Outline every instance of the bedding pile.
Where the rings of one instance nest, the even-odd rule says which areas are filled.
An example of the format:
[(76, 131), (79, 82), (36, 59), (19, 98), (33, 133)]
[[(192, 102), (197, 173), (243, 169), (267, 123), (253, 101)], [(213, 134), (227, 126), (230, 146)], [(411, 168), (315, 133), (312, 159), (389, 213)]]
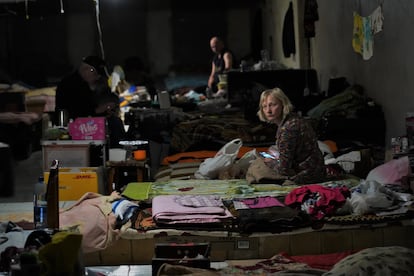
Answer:
[(228, 266), (220, 269), (203, 269), (193, 268), (176, 265), (168, 265), (160, 268), (157, 275), (259, 275), (277, 275), (318, 276), (345, 275), (349, 276), (370, 275), (382, 275), (386, 276), (391, 275), (412, 275), (414, 271), (414, 265), (412, 261), (414, 258), (414, 250), (408, 248), (397, 246), (389, 246), (385, 247), (377, 247), (367, 248), (357, 252), (348, 251), (328, 254), (299, 256), (290, 256), (283, 252), (279, 253), (268, 259), (254, 261), (230, 262)]
[(164, 196), (155, 196), (152, 201), (153, 220), (160, 226), (179, 226), (183, 227), (191, 225), (202, 228), (208, 226), (210, 229), (215, 225), (221, 226), (227, 224), (231, 224), (233, 216), (223, 204), (220, 197), (209, 195), (164, 195)]
[[(367, 225), (375, 227), (375, 224), (387, 222), (411, 223), (414, 216), (414, 199), (411, 188), (403, 180), (408, 171), (399, 169), (397, 174), (385, 174), (385, 179), (380, 172), (386, 171), (397, 163), (400, 168), (408, 167), (408, 159), (403, 159), (389, 162), (371, 172), (376, 177), (367, 180), (352, 178), (307, 185), (250, 184), (244, 179), (212, 180), (193, 179), (185, 180), (172, 180), (164, 182), (129, 183), (123, 193), (106, 196), (89, 193), (84, 195), (78, 202), (60, 213), (61, 226), (66, 229), (77, 231), (85, 235), (83, 242), (84, 252), (98, 251), (107, 247), (124, 234), (150, 236), (167, 228), (178, 232), (187, 230), (198, 231), (219, 231), (224, 235), (235, 235), (288, 232), (294, 230), (329, 229), (329, 225)], [(112, 211), (116, 200), (131, 201), (125, 206), (133, 206), (134, 212), (130, 216)], [(127, 211), (131, 208), (120, 208)], [(117, 224), (121, 221), (122, 225)]]
[(287, 206), (276, 197), (268, 196), (260, 196), (262, 197), (248, 198), (236, 198), (223, 201), (225, 205), (233, 215), (237, 224), (237, 231), (244, 234), (250, 234), (260, 232), (279, 233), (289, 231), (295, 228), (309, 226), (311, 221), (299, 211)]
[(176, 125), (172, 133), (171, 142), (172, 152), (176, 153), (200, 150), (214, 150), (216, 151), (229, 141), (239, 138), (242, 140), (244, 145), (259, 145), (264, 143), (269, 145), (274, 143), (274, 136), (276, 131), (276, 127), (257, 122), (250, 122), (245, 119), (242, 113), (238, 114), (207, 115), (201, 114), (193, 119), (181, 122)]

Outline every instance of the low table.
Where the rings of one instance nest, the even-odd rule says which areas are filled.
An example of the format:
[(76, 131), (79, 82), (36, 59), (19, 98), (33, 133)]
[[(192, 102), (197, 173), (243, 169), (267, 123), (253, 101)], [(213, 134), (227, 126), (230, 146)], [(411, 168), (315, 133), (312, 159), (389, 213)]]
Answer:
[(120, 188), (119, 186), (120, 174), (122, 171), (133, 167), (136, 171), (136, 182), (143, 182), (146, 177), (146, 170), (149, 170), (148, 159), (145, 160), (136, 160), (114, 161), (107, 161), (106, 166), (108, 174), (108, 189), (109, 193)]

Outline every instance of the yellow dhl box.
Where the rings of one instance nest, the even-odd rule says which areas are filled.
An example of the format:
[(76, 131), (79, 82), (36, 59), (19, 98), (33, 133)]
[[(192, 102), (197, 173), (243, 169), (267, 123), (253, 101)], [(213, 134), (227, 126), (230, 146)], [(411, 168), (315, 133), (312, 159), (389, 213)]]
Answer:
[[(61, 167), (63, 168), (59, 168), (59, 174), (58, 178), (59, 186), (59, 201), (75, 201), (81, 198), (85, 193), (90, 192), (99, 193), (99, 186), (98, 167), (89, 167), (81, 168), (75, 167), (67, 168)], [(47, 185), (49, 177), (49, 172), (44, 172), (44, 181)]]

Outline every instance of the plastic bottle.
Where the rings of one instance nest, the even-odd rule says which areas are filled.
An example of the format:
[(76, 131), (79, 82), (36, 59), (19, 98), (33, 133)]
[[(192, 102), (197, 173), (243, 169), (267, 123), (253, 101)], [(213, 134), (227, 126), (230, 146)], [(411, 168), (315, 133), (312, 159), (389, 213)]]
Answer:
[(34, 197), (33, 201), (34, 207), (34, 228), (37, 229), (42, 229), (47, 228), (47, 210), (46, 193), (46, 189), (44, 181), (44, 179), (41, 175), (38, 179), (38, 181), (35, 185), (34, 190)]
[(391, 140), (391, 146), (393, 154), (399, 154), (401, 151), (400, 137), (392, 137)]

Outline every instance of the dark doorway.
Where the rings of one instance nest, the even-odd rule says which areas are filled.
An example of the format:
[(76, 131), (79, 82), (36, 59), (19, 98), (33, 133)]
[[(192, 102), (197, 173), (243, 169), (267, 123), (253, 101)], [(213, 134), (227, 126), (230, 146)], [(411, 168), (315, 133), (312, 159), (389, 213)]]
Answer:
[(226, 6), (226, 1), (215, 0), (209, 1), (172, 1), (172, 8), (173, 44), (173, 55), (175, 64), (199, 66), (209, 71), (210, 65), (210, 61), (212, 54), (209, 45), (210, 37), (217, 35), (222, 36), (225, 40), (227, 35)]

